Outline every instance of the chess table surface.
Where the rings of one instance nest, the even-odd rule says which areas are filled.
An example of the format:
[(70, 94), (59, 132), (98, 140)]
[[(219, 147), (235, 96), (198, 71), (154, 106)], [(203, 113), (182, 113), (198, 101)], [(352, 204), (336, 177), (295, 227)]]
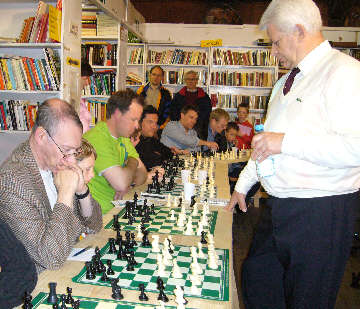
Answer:
[[(66, 261), (64, 265), (58, 270), (47, 270), (41, 273), (34, 291), (31, 293), (35, 297), (39, 292), (49, 292), (48, 282), (57, 282), (57, 293), (60, 294), (66, 293), (66, 287), (71, 287), (73, 291), (73, 295), (84, 297), (112, 300), (111, 296), (112, 292), (111, 287), (83, 284), (73, 282), (72, 278), (79, 274), (84, 265), (84, 262), (74, 261)], [(222, 207), (210, 206), (210, 211), (218, 211), (217, 222), (214, 235), (215, 247), (229, 250), (229, 301), (220, 301), (190, 297), (188, 298), (189, 302), (185, 308), (207, 308), (222, 309), (239, 308), (236, 287), (233, 274), (232, 253), (232, 213), (225, 211)], [(225, 162), (216, 162), (215, 167), (215, 183), (218, 188), (218, 197), (226, 199), (230, 198), (227, 173), (228, 164)], [(103, 229), (97, 234), (88, 236), (75, 245), (75, 247), (97, 246), (102, 249), (107, 243), (109, 238), (116, 237), (116, 233), (110, 229)], [(172, 235), (173, 245), (196, 246), (199, 240), (199, 236), (192, 236)], [(135, 290), (127, 290), (123, 290), (124, 297), (123, 301), (139, 303), (139, 291)], [(103, 216), (103, 221), (105, 226), (119, 211), (118, 207), (113, 209)], [(148, 292), (149, 301), (140, 303), (149, 304), (158, 304), (157, 298), (159, 293)], [(146, 186), (136, 188), (128, 193), (125, 199), (132, 199), (134, 192), (146, 191)], [(168, 235), (165, 234), (159, 234), (161, 244)], [(168, 305), (177, 307), (175, 301), (171, 298)], [(152, 240), (150, 233), (149, 239)]]

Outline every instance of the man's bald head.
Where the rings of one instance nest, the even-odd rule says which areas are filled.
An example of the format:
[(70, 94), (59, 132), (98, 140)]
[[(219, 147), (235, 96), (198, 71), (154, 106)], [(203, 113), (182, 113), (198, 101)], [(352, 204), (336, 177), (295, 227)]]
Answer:
[(74, 107), (65, 101), (57, 98), (53, 98), (45, 101), (40, 105), (38, 109), (35, 123), (31, 132), (35, 132), (38, 127), (42, 127), (48, 131), (50, 135), (55, 135), (60, 124), (65, 120), (72, 120), (82, 131), (82, 124), (77, 113), (74, 108)]

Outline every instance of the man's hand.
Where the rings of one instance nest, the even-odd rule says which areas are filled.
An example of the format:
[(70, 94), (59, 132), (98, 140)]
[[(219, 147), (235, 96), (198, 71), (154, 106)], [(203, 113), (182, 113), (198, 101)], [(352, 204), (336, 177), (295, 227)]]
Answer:
[(54, 183), (57, 189), (58, 193), (58, 202), (66, 205), (72, 208), (72, 204), (75, 192), (78, 188), (79, 182), (79, 174), (73, 169), (69, 167), (66, 167), (54, 173)]
[(117, 191), (114, 196), (114, 200), (121, 200), (125, 194), (129, 191), (130, 187), (129, 186), (126, 190), (122, 191)]
[(229, 202), (225, 208), (225, 210), (232, 212), (236, 204), (239, 204), (239, 208), (244, 212), (248, 211), (247, 210), (246, 204), (245, 201), (245, 195), (236, 191), (234, 191)]
[(214, 150), (218, 150), (218, 144), (215, 142), (210, 142), (210, 141), (206, 143), (206, 146), (211, 149)]
[(281, 152), (282, 142), (285, 134), (283, 133), (264, 132), (254, 136), (252, 140), (252, 146), (253, 150), (251, 156), (252, 159), (261, 162), (271, 155), (276, 154), (280, 154)]

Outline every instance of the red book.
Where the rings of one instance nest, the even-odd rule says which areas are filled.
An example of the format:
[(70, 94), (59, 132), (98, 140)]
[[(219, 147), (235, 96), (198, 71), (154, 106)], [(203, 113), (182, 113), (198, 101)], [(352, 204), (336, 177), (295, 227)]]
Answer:
[(27, 78), (30, 85), (31, 90), (36, 90), (31, 77), (30, 70), (29, 72), (30, 68), (28, 66), (26, 59), (27, 58), (21, 58), (21, 60), (22, 60), (26, 75), (27, 75)]
[(8, 129), (6, 121), (5, 113), (4, 111), (4, 107), (2, 103), (0, 105), (0, 116), (2, 117), (2, 121), (4, 124), (4, 129), (6, 130)]

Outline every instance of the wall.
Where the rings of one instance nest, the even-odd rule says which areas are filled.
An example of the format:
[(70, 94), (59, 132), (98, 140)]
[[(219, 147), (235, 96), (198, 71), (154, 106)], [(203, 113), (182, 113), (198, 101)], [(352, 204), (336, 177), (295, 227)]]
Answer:
[[(261, 38), (267, 38), (266, 33), (259, 30), (257, 25), (213, 25), (209, 24), (205, 25), (193, 24), (170, 24), (148, 23), (145, 26), (145, 36), (149, 42), (158, 42), (167, 43), (172, 42), (179, 45), (200, 45), (200, 40), (213, 39), (217, 39), (222, 38), (224, 47), (225, 46), (254, 45), (255, 40)], [(337, 42), (357, 42), (360, 46), (360, 28), (347, 28), (323, 27), (323, 33), (325, 38)]]

